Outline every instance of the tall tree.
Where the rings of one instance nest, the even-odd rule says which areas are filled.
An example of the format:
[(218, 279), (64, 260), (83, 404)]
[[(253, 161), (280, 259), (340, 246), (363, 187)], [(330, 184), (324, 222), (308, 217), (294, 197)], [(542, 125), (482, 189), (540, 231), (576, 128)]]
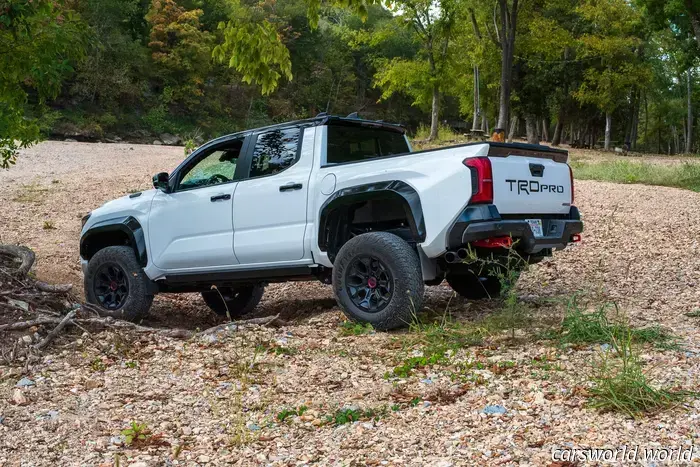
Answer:
[(625, 0), (585, 0), (577, 8), (580, 15), (589, 25), (588, 30), (579, 39), (579, 52), (581, 57), (589, 59), (594, 65), (585, 70), (583, 85), (574, 93), (580, 102), (595, 104), (605, 114), (605, 137), (604, 150), (610, 150), (613, 114), (628, 97), (635, 87), (641, 88), (650, 79), (647, 67), (639, 61), (639, 56), (635, 51), (643, 44), (637, 33), (642, 16)]
[(501, 68), (499, 110), (496, 129), (507, 130), (510, 114), (510, 103), (512, 84), (513, 63), (519, 6), (519, 0), (498, 0), (498, 7), (500, 15), (500, 34), (498, 34), (498, 40), (501, 50)]
[(0, 168), (7, 168), (15, 162), (18, 149), (27, 147), (39, 138), (39, 126), (35, 114), (41, 111), (46, 100), (57, 95), (63, 82), (73, 71), (70, 61), (79, 59), (84, 53), (84, 30), (77, 16), (65, 9), (63, 3), (55, 0), (0, 0)]
[[(453, 0), (409, 0), (395, 3), (394, 10), (397, 16), (397, 20), (414, 29), (421, 46), (421, 55), (412, 60), (397, 59), (387, 62), (386, 67), (377, 74), (377, 82), (383, 91), (383, 97), (386, 98), (399, 91), (405, 90), (413, 96), (415, 104), (423, 104), (427, 90), (430, 96), (430, 107), (431, 123), (429, 140), (435, 140), (438, 134), (441, 90), (447, 86), (446, 75), (450, 53), (450, 46), (455, 27), (455, 14), (456, 6)], [(413, 88), (405, 86), (412, 82)]]

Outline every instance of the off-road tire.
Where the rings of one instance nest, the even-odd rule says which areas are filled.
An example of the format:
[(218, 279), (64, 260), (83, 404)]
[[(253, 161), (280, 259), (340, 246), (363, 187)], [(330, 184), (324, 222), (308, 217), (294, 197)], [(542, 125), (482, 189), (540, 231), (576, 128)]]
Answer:
[(237, 318), (247, 314), (253, 311), (260, 301), (264, 293), (264, 284), (255, 285), (235, 287), (221, 287), (216, 290), (210, 290), (201, 293), (202, 298), (212, 311), (221, 316), (227, 316), (227, 310), (231, 318)]
[[(335, 260), (333, 270), (333, 287), (338, 304), (348, 318), (354, 321), (369, 323), (377, 330), (388, 330), (409, 325), (422, 308), (424, 287), (419, 258), (413, 248), (405, 241), (396, 235), (385, 232), (370, 232), (354, 237), (342, 246)], [(374, 312), (367, 312), (354, 303), (348, 290), (348, 269), (360, 258), (375, 257), (390, 274), (392, 294), (383, 308)]]
[[(144, 272), (136, 257), (134, 250), (127, 246), (110, 246), (96, 252), (89, 261), (84, 280), (84, 289), (87, 302), (104, 310), (104, 314), (117, 318), (130, 321), (136, 321), (146, 316), (152, 304), (154, 296), (151, 290), (150, 281)], [(123, 271), (128, 289), (125, 301), (115, 309), (106, 308), (101, 301), (95, 289), (98, 274), (108, 265), (116, 265)]]
[(473, 273), (468, 271), (461, 274), (450, 273), (446, 275), (446, 280), (452, 289), (461, 296), (468, 299), (475, 300), (500, 297), (501, 293), (501, 283), (497, 277), (491, 276), (480, 277)]

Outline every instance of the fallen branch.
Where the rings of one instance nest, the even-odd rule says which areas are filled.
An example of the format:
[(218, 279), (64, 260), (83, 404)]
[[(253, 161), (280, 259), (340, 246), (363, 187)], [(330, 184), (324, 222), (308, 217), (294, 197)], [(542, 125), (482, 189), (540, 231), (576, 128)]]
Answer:
[(35, 260), (35, 255), (32, 250), (24, 246), (6, 245), (0, 245), (0, 254), (3, 254), (21, 260), (21, 264), (16, 270), (17, 274), (21, 276), (26, 276), (33, 265)]
[(66, 293), (72, 290), (73, 286), (72, 284), (58, 284), (54, 285), (50, 284), (40, 281), (36, 281), (35, 286), (38, 290), (49, 293)]
[(278, 315), (258, 318), (254, 318), (246, 320), (233, 321), (209, 328), (194, 335), (200, 337), (217, 333), (217, 332), (225, 330), (230, 326), (255, 325), (270, 325), (275, 322), (279, 322), (282, 325), (287, 324), (280, 320)]
[(188, 338), (192, 336), (193, 332), (189, 330), (177, 328), (173, 329), (155, 328), (140, 325), (126, 321), (117, 320), (111, 317), (106, 317), (104, 318), (90, 318), (74, 320), (78, 323), (84, 325), (93, 325), (110, 328), (119, 329), (126, 329), (138, 332), (147, 333), (157, 333), (167, 337), (176, 338)]
[(34, 347), (39, 350), (43, 350), (62, 330), (76, 315), (76, 310), (73, 310), (67, 314), (60, 322), (40, 343)]
[(63, 320), (59, 318), (43, 317), (32, 320), (1, 325), (0, 326), (0, 332), (7, 331), (14, 331), (26, 329), (36, 326), (48, 324), (58, 324)]

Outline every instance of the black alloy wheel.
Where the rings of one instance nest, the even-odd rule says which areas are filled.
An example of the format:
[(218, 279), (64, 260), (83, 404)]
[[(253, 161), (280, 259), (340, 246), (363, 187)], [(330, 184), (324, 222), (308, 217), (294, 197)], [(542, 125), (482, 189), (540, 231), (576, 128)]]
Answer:
[(354, 259), (347, 269), (345, 283), (348, 295), (354, 305), (363, 311), (370, 313), (376, 313), (382, 310), (388, 305), (391, 300), (393, 292), (393, 279), (391, 273), (385, 264), (377, 258), (372, 256), (361, 256)]
[(94, 294), (102, 307), (108, 310), (119, 310), (125, 303), (129, 294), (129, 285), (125, 271), (118, 265), (114, 263), (105, 263), (100, 266), (95, 275), (95, 279), (93, 283), (94, 290)]

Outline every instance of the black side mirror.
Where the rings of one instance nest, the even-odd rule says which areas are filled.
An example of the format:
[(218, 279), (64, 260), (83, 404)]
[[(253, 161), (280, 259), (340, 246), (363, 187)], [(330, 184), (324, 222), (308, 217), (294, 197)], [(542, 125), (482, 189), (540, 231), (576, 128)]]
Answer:
[(153, 176), (153, 184), (154, 188), (159, 189), (167, 193), (169, 192), (169, 174), (166, 172), (162, 172)]

